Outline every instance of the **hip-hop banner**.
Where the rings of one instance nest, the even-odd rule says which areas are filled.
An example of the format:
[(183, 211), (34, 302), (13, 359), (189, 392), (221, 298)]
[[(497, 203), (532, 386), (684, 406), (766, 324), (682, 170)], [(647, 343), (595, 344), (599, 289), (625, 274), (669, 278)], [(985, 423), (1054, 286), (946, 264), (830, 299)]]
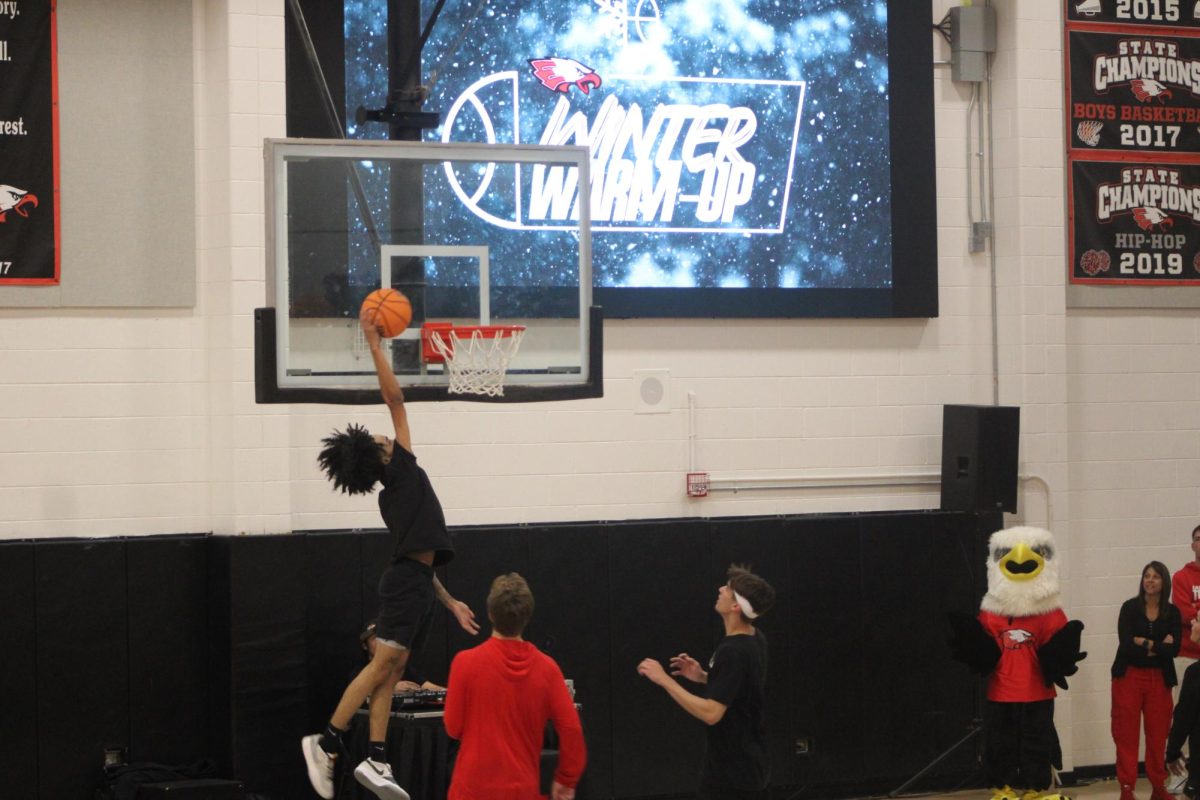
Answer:
[(1070, 148), (1170, 153), (1200, 153), (1200, 38), (1143, 33), (1136, 31), (1118, 33), (1071, 29), (1067, 34), (1069, 86), (1068, 109)]
[(1200, 0), (1066, 0), (1067, 21), (1072, 22), (1092, 22), (1127, 25), (1149, 25), (1167, 27), (1200, 27)]
[(0, 284), (55, 284), (59, 282), (57, 199), (57, 152), (55, 0), (0, 0)]
[(1182, 164), (1074, 160), (1070, 168), (1071, 211), (1071, 282), (1083, 284), (1126, 284), (1159, 285), (1200, 284), (1200, 165)]

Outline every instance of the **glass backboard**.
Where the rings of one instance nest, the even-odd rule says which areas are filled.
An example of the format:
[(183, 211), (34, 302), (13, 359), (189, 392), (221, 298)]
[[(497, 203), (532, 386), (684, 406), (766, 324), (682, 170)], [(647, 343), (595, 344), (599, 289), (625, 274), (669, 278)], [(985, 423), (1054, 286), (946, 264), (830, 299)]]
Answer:
[[(385, 287), (398, 289), (412, 301), (413, 319), (408, 329), (386, 343), (393, 368), (409, 400), (453, 399), (519, 401), (568, 399), (601, 395), (600, 312), (592, 306), (589, 165), (587, 148), (470, 144), (320, 140), (268, 140), (265, 147), (267, 202), (267, 305), (256, 313), (256, 389), (259, 402), (379, 403), (376, 375), (358, 323), (359, 307), (369, 292)], [(422, 330), (428, 322), (461, 326), (524, 326), (524, 337), (506, 369), (503, 396), (493, 397), (450, 393), (447, 367), (422, 347)]]

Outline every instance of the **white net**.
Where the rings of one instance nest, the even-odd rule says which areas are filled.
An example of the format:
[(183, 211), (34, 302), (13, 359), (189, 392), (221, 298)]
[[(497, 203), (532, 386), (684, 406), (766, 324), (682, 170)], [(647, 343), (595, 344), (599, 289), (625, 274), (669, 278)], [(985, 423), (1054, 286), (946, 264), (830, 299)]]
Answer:
[(489, 326), (451, 329), (445, 332), (434, 330), (430, 332), (429, 341), (434, 351), (444, 359), (449, 375), (449, 392), (457, 394), (476, 394), (501, 397), (504, 393), (504, 380), (508, 364), (519, 348), (525, 330), (524, 326)]
[[(352, 348), (353, 356), (356, 361), (370, 361), (372, 357), (363, 331), (360, 325), (355, 321), (348, 324), (354, 328)], [(390, 353), (393, 346), (393, 340), (385, 338), (380, 341), (385, 353)]]
[(355, 360), (362, 360), (371, 358), (369, 350), (362, 327), (356, 324), (353, 327), (353, 343), (352, 348)]

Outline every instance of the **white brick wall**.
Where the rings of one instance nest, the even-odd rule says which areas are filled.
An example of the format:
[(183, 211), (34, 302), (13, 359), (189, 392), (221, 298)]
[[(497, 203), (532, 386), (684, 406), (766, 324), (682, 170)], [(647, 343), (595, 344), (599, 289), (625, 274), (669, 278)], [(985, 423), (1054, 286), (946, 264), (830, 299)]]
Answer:
[(1065, 595), (1068, 612), (1085, 622), (1084, 647), (1090, 654), (1056, 711), (1068, 765), (1113, 763), (1114, 751), (1110, 733), (1110, 667), (1116, 644), (1116, 617), (1120, 603), (1136, 593), (1141, 568), (1150, 560), (1164, 561), (1172, 571), (1190, 558), (1189, 532), (1200, 520), (1200, 426), (1197, 422), (1200, 357), (1200, 328), (1195, 310), (1065, 310), (1064, 145), (1062, 137), (1061, 26), (1059, 3), (1022, 0), (1001, 5), (1001, 48), (997, 63), (997, 104), (1006, 103), (1011, 117), (1003, 128), (1012, 141), (998, 167), (1006, 173), (1002, 183), (1016, 217), (1000, 205), (1001, 220), (1012, 220), (1000, 260), (1019, 292), (1011, 312), (1018, 370), (1009, 382), (1015, 394), (1004, 401), (1023, 403), (1022, 468), (1044, 474), (1054, 489), (1055, 528), (1067, 560)]
[[(688, 455), (687, 393), (695, 393), (696, 466), (722, 477), (935, 470), (940, 459), (940, 405), (992, 401), (991, 274), (987, 254), (966, 254), (966, 91), (940, 67), (936, 74), (941, 317), (929, 321), (610, 321), (606, 326), (604, 399), (532, 405), (415, 404), (411, 411), (415, 448), (434, 479), (452, 524), (813, 512), (934, 507), (937, 489), (749, 491), (690, 501), (682, 495)], [(386, 426), (381, 408), (254, 405), (252, 315), (264, 298), (261, 139), (284, 135), (283, 0), (206, 0), (196, 3), (198, 304), (194, 311), (0, 311), (0, 538), (125, 535), (203, 531), (260, 533), (379, 525), (374, 499), (335, 495), (313, 463), (320, 436), (350, 420)], [(1187, 534), (1200, 517), (1200, 324), (1194, 311), (1066, 311), (1060, 11), (1050, 0), (999, 2), (1001, 51), (995, 62), (997, 286), (1001, 402), (1022, 405), (1022, 471), (1046, 480), (1064, 556), (1068, 611), (1086, 622), (1086, 664), (1059, 705), (1059, 724), (1069, 766), (1113, 762), (1107, 689), (1118, 604), (1134, 593), (1141, 565), (1156, 558), (1175, 568), (1188, 558)], [(633, 370), (671, 370), (671, 413), (635, 416)], [(1044, 525), (1048, 505), (1040, 483), (1023, 482), (1022, 518)], [(935, 0), (934, 21), (953, 3)]]

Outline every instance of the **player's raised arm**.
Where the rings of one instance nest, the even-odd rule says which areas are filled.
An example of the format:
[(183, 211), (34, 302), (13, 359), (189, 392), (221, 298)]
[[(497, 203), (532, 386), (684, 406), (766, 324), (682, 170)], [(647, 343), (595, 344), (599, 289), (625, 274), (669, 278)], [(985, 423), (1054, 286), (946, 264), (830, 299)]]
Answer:
[(382, 346), (382, 335), (375, 321), (375, 309), (365, 306), (360, 313), (360, 324), (374, 363), (383, 400), (388, 407), (391, 414), (395, 432), (395, 441), (412, 453), (411, 435), (408, 423), (403, 392), (396, 378)]

